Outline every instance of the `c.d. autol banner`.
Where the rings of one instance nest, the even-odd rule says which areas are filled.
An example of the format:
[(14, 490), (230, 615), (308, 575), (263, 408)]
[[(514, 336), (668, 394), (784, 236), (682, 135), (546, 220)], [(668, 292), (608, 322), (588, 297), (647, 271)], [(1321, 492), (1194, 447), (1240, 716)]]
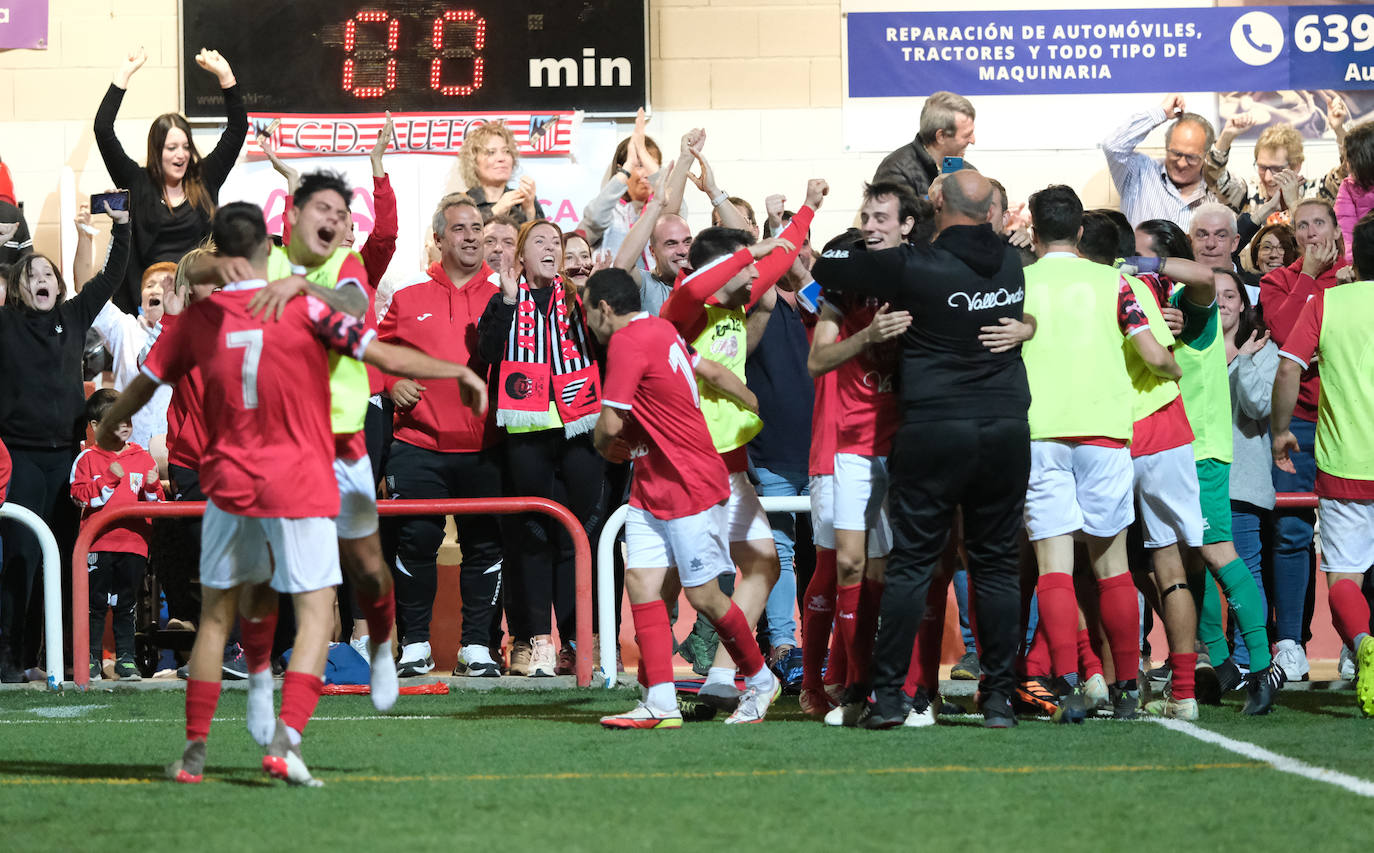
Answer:
[(1074, 94), (1185, 91), (1256, 91), (1286, 89), (1358, 90), (1374, 87), (1374, 8), (1353, 6), (1324, 6), (956, 12), (851, 12), (847, 17), (848, 96), (852, 98), (921, 96), (944, 89), (967, 95)]

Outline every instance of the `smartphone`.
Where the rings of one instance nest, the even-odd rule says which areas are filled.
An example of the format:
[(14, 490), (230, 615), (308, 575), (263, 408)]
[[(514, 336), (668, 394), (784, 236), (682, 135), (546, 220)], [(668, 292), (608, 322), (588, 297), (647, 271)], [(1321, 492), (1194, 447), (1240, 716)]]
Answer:
[(128, 190), (119, 190), (114, 192), (94, 194), (90, 196), (90, 210), (92, 214), (106, 214), (105, 206), (107, 202), (111, 210), (128, 211), (130, 194)]
[(822, 300), (821, 295), (821, 287), (819, 283), (813, 280), (808, 286), (797, 292), (798, 302), (809, 312), (813, 314), (819, 314)]
[(964, 168), (964, 162), (962, 157), (952, 157), (948, 156), (943, 158), (941, 170), (941, 174), (956, 172)]

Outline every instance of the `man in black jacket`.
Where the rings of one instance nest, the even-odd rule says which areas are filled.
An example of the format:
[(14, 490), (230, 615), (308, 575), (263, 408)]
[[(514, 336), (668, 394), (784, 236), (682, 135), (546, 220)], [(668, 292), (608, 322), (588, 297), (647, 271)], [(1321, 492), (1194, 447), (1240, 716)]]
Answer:
[(1019, 636), (1018, 540), (1030, 467), (1028, 411), (1030, 394), (1018, 346), (1033, 330), (1033, 323), (1023, 322), (1024, 278), (1016, 250), (1004, 244), (988, 223), (992, 191), (986, 178), (967, 170), (948, 176), (937, 204), (937, 235), (932, 243), (871, 252), (836, 249), (824, 253), (812, 273), (827, 288), (871, 295), (912, 314), (912, 323), (903, 336), (899, 388), (900, 423), (890, 459), (891, 484), (889, 496), (894, 545), (888, 565), (872, 672), (876, 699), (860, 724), (873, 729), (902, 725), (910, 703), (901, 691), (931, 578), (947, 540), (956, 507), (961, 505), (982, 651), (982, 708), (987, 726), (1004, 727), (1015, 724), (1010, 701), (1015, 685), (1012, 667)]
[(967, 147), (975, 142), (974, 132), (975, 110), (966, 97), (942, 90), (927, 97), (921, 112), (918, 133), (914, 140), (887, 155), (876, 170), (872, 183), (894, 182), (908, 185), (917, 198), (927, 197), (931, 182), (940, 174), (943, 157), (963, 157)]

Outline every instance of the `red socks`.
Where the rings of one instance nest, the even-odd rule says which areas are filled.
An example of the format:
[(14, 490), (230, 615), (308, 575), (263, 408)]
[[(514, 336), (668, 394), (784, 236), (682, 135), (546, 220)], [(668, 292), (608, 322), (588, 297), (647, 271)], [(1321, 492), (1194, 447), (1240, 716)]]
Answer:
[(303, 733), (315, 709), (322, 691), (323, 683), (320, 678), (308, 673), (296, 672), (288, 670), (284, 677), (280, 715), (282, 722), (299, 733)]
[(1056, 572), (1042, 575), (1038, 580), (1037, 595), (1039, 614), (1039, 627), (1044, 633), (1048, 643), (1053, 673), (1061, 676), (1077, 672), (1077, 638), (1078, 610), (1072, 576), (1066, 573)]
[(672, 663), (673, 641), (666, 605), (661, 599), (631, 606), (636, 641), (640, 650), (640, 680), (644, 687), (674, 682), (674, 675)]
[(1137, 678), (1140, 660), (1139, 649), (1140, 618), (1136, 590), (1128, 572), (1098, 581), (1101, 620), (1103, 629), (1110, 647), (1116, 681), (1129, 681)]
[(1328, 592), (1333, 624), (1344, 643), (1355, 650), (1354, 639), (1361, 634), (1370, 633), (1370, 608), (1359, 585), (1348, 579), (1342, 579), (1331, 586)]
[(269, 667), (272, 648), (278, 617), (277, 611), (273, 610), (268, 616), (256, 621), (240, 617), (240, 641), (249, 673), (257, 673)]
[(1089, 630), (1085, 627), (1078, 631), (1077, 639), (1079, 670), (1085, 680), (1090, 678), (1094, 675), (1104, 675), (1102, 663), (1096, 651), (1093, 647)]
[(764, 660), (756, 639), (746, 617), (734, 602), (731, 602), (729, 610), (714, 624), (721, 642), (726, 648), (741, 674), (748, 678), (757, 675), (764, 666)]
[(188, 679), (185, 698), (186, 740), (191, 741), (206, 741), (208, 734), (221, 691), (221, 682)]
[(1167, 660), (1172, 672), (1171, 681), (1171, 693), (1174, 699), (1188, 699), (1195, 698), (1195, 672), (1197, 661), (1197, 653), (1169, 653)]
[(907, 676), (902, 691), (909, 697), (914, 697), (918, 687), (926, 687), (932, 695), (938, 691), (938, 675), (947, 606), (949, 577), (934, 579), (929, 588), (924, 615), (918, 629), (917, 637), (913, 648)]
[(865, 578), (860, 585), (859, 599), (855, 619), (854, 636), (849, 659), (848, 684), (868, 683), (884, 584), (882, 581)]
[(1042, 625), (1037, 625), (1030, 647), (1027, 651), (1023, 661), (1023, 674), (1028, 678), (1047, 678), (1051, 676), (1051, 661), (1049, 651), (1049, 645)]
[[(851, 676), (851, 672), (857, 673), (856, 661), (853, 655), (857, 623), (857, 615), (861, 594), (861, 584), (837, 586), (834, 645), (841, 651), (844, 663), (842, 670), (845, 676), (836, 683), (846, 686), (858, 679)], [(832, 670), (836, 656), (832, 654)], [(827, 677), (827, 684), (832, 681)]]
[(822, 685), (822, 671), (825, 666), (825, 657), (835, 613), (836, 579), (836, 552), (830, 549), (817, 549), (817, 563), (811, 579), (806, 589), (802, 617), (803, 679), (803, 689), (820, 689)]
[(372, 601), (363, 600), (360, 596), (356, 598), (366, 621), (371, 642), (379, 645), (389, 639), (395, 619), (395, 608), (394, 587), (379, 598)]

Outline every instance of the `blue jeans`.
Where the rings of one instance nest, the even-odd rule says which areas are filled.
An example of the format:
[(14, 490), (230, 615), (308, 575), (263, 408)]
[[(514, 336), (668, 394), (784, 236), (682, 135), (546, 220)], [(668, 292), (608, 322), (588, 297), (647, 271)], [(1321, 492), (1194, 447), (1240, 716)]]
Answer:
[[(1268, 608), (1262, 569), (1262, 545), (1261, 532), (1265, 510), (1243, 501), (1231, 501), (1233, 541), (1239, 556), (1246, 564), (1254, 579), (1259, 590), (1263, 609), (1267, 614)], [(1239, 626), (1234, 618), (1230, 620), (1233, 650), (1232, 657), (1238, 666), (1249, 667), (1249, 653), (1239, 631)], [(1303, 608), (1299, 598), (1299, 611)]]
[[(794, 563), (796, 517), (791, 513), (770, 513), (769, 518), (781, 569), (779, 577), (770, 594), (765, 609), (770, 647), (797, 646), (795, 617), (796, 595), (796, 579)], [(762, 497), (808, 495), (809, 478), (806, 472), (785, 471), (756, 467), (752, 470), (757, 482), (757, 492)]]
[[(1312, 509), (1276, 511), (1275, 540), (1273, 546), (1273, 574), (1275, 618), (1278, 638), (1302, 642), (1305, 601), (1308, 584), (1314, 568), (1313, 542), (1315, 514)], [(1277, 492), (1311, 492), (1315, 486), (1316, 466), (1314, 451), (1316, 424), (1294, 417), (1290, 427), (1299, 442), (1299, 451), (1291, 454), (1297, 474), (1290, 474), (1274, 467), (1272, 471), (1273, 482)]]

